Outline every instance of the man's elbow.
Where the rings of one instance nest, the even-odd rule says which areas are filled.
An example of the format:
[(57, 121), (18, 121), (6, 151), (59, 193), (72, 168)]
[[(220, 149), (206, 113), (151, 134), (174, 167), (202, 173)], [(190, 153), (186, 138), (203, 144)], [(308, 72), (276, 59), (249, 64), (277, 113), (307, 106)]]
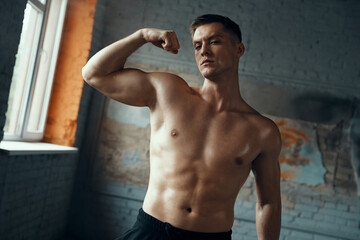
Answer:
[(281, 203), (281, 199), (272, 199), (274, 200), (260, 202), (259, 200), (256, 204), (256, 207), (258, 211), (262, 211), (264, 210), (271, 209), (271, 211), (276, 212), (281, 212), (282, 205)]
[(90, 85), (93, 85), (93, 75), (89, 69), (88, 65), (85, 65), (82, 69), (82, 76), (85, 82), (86, 82)]

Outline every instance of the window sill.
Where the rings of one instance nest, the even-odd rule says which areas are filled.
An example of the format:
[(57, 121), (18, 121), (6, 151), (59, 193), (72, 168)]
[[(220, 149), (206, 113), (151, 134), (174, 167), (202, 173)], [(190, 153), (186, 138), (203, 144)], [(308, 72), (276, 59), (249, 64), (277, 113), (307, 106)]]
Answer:
[(28, 155), (51, 154), (62, 154), (75, 153), (79, 150), (78, 149), (74, 147), (70, 147), (53, 144), (48, 143), (36, 142), (29, 142), (9, 141), (1, 141), (0, 144), (0, 152), (5, 153), (5, 154), (14, 156), (15, 155)]

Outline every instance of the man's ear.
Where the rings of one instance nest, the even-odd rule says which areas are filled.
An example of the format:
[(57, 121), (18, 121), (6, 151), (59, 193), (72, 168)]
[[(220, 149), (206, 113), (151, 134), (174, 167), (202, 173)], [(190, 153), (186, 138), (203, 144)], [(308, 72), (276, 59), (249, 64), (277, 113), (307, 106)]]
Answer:
[(240, 58), (244, 53), (245, 51), (245, 47), (243, 43), (242, 42), (238, 42), (236, 48), (237, 46), (237, 53)]

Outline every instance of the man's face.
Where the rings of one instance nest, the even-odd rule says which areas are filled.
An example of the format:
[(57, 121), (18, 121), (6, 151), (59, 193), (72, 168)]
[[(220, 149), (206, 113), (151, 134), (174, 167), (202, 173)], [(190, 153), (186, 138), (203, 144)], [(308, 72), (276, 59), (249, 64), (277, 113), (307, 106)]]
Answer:
[(238, 47), (243, 44), (235, 41), (233, 36), (225, 30), (221, 23), (209, 23), (211, 24), (200, 25), (195, 31), (193, 37), (193, 44), (195, 52), (195, 58), (199, 69), (202, 75), (206, 78), (214, 78), (218, 77), (228, 71), (237, 71), (238, 67), (238, 61), (243, 51), (241, 52), (242, 48)]

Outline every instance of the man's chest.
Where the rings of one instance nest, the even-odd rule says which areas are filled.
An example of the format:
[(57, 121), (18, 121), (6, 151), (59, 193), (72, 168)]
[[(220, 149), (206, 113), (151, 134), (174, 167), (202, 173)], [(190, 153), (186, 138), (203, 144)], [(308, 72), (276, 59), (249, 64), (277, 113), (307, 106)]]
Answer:
[(188, 159), (206, 159), (209, 163), (214, 164), (225, 159), (240, 165), (249, 163), (258, 155), (259, 151), (258, 144), (256, 144), (256, 132), (248, 121), (240, 115), (236, 113), (227, 113), (229, 112), (216, 113), (212, 112), (205, 108), (194, 108), (190, 107), (167, 112), (163, 114), (162, 123), (152, 130), (151, 142), (153, 147), (159, 151), (169, 151), (178, 156), (182, 156)]

